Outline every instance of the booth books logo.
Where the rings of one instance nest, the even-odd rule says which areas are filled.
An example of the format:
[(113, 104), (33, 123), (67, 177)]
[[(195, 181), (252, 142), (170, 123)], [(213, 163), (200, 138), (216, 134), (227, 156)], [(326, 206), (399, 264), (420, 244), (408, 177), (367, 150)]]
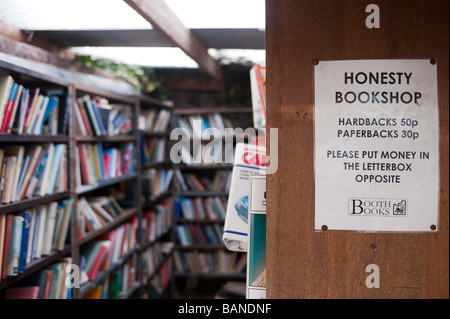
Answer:
[(395, 199), (353, 198), (349, 198), (348, 206), (349, 212), (348, 210), (349, 215), (356, 216), (407, 216), (407, 199)]

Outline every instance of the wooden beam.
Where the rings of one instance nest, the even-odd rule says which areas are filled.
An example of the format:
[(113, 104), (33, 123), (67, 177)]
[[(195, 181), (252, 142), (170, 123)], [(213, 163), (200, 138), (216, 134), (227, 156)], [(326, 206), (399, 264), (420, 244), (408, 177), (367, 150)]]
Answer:
[(220, 82), (222, 81), (222, 70), (215, 60), (207, 53), (207, 48), (195, 35), (190, 29), (186, 27), (170, 8), (164, 0), (123, 0), (144, 18), (158, 31), (177, 46), (182, 49), (185, 53), (199, 64), (199, 67), (214, 79)]
[(34, 35), (34, 32), (27, 32), (15, 27), (8, 24), (0, 20), (0, 35), (15, 41), (24, 43), (38, 47), (45, 50), (58, 57), (62, 59), (71, 60), (75, 59), (75, 54), (66, 47), (61, 46), (53, 42), (49, 41), (44, 37)]

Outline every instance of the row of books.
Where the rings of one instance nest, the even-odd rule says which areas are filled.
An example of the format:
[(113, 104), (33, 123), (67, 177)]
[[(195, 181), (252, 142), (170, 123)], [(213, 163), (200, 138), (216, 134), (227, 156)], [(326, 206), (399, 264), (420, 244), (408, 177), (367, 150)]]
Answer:
[(136, 247), (137, 226), (138, 222), (137, 217), (133, 217), (127, 222), (99, 237), (99, 239), (91, 241), (81, 246), (80, 251), (80, 262), (81, 280), (80, 284), (82, 285), (89, 281), (94, 281), (100, 271), (108, 270), (110, 267), (119, 262), (120, 258)]
[(58, 96), (44, 95), (40, 88), (30, 89), (15, 81), (11, 75), (4, 75), (0, 77), (0, 131), (4, 133), (11, 133), (40, 135), (44, 133), (57, 134), (59, 102)]
[(61, 201), (54, 201), (44, 205), (40, 205), (29, 209), (25, 211), (12, 214), (4, 214), (0, 215), (0, 267), (1, 279), (5, 279), (9, 276), (16, 276), (25, 271), (27, 265), (34, 260), (51, 254), (55, 251), (59, 251), (63, 250), (67, 241), (73, 206), (73, 198)]
[(40, 196), (67, 191), (68, 189), (67, 165), (68, 161), (67, 154), (67, 144), (59, 144), (47, 143), (42, 145), (12, 145), (0, 147), (0, 187), (1, 203), (6, 204), (22, 200), (31, 197), (35, 195)]
[(176, 231), (178, 240), (182, 246), (187, 246), (195, 244), (213, 244), (218, 245), (222, 243), (221, 239), (223, 232), (223, 226), (216, 223), (212, 224), (205, 224), (189, 223), (187, 224), (182, 224), (176, 225)]
[(217, 170), (209, 172), (207, 171), (193, 173), (191, 172), (186, 172), (182, 173), (179, 169), (175, 169), (175, 178), (173, 183), (175, 190), (182, 192), (193, 191), (197, 191), (202, 192), (206, 191), (221, 192), (228, 192), (230, 187), (231, 179), (231, 170)]
[(188, 273), (199, 273), (208, 274), (212, 273), (217, 274), (239, 274), (245, 271), (246, 261), (246, 254), (240, 254), (237, 252), (230, 252), (221, 250), (215, 251), (182, 251), (178, 250), (173, 253), (175, 269), (177, 272)]
[(227, 201), (227, 198), (222, 196), (210, 196), (206, 197), (196, 197), (192, 198), (188, 197), (179, 197), (175, 199), (175, 218), (178, 219), (201, 220), (223, 220), (225, 217)]
[(102, 143), (77, 143), (75, 154), (77, 165), (77, 181), (79, 181), (78, 185), (87, 185), (134, 173), (136, 169), (136, 155), (134, 143), (126, 143), (120, 147), (112, 147), (104, 148)]
[(189, 137), (194, 138), (200, 139), (205, 138), (209, 138), (210, 134), (218, 133), (222, 136), (225, 136), (225, 128), (233, 128), (232, 122), (225, 116), (221, 114), (217, 113), (206, 115), (196, 115), (176, 116), (174, 120), (174, 127), (183, 128), (187, 130)]
[(170, 111), (163, 109), (142, 109), (138, 119), (138, 127), (140, 131), (147, 132), (159, 133), (166, 132), (171, 119), (171, 115)]
[(137, 255), (134, 255), (129, 259), (120, 267), (107, 276), (105, 278), (101, 283), (95, 286), (86, 293), (81, 299), (119, 299), (125, 297), (132, 288), (138, 279), (137, 276)]
[(168, 258), (159, 268), (156, 273), (153, 273), (150, 277), (146, 276), (143, 277), (143, 284), (145, 288), (143, 292), (143, 299), (157, 299), (161, 298), (162, 293), (167, 289), (168, 289), (173, 270), (173, 263), (172, 258)]
[(152, 137), (147, 137), (141, 133), (141, 162), (143, 165), (147, 164), (160, 162), (164, 161), (165, 157), (166, 141), (164, 138)]
[(155, 273), (163, 263), (166, 259), (163, 252), (162, 243), (156, 242), (150, 247), (144, 251), (141, 257), (142, 259), (142, 268), (143, 276), (150, 277), (155, 274)]
[(18, 284), (5, 290), (5, 299), (71, 299), (72, 297), (71, 287), (66, 284), (67, 267), (72, 265), (72, 257), (66, 257), (54, 263), (49, 265), (18, 282)]
[(76, 99), (76, 103), (73, 104), (75, 127), (75, 134), (83, 136), (107, 136), (126, 135), (132, 132), (133, 127), (132, 123), (132, 110), (131, 106), (124, 104), (110, 104), (108, 100), (104, 98), (96, 96), (91, 98), (91, 95), (85, 95)]
[(174, 171), (171, 169), (148, 169), (143, 172), (143, 194), (145, 200), (149, 201), (169, 191)]
[(144, 242), (154, 242), (158, 238), (168, 232), (173, 223), (172, 206), (168, 203), (162, 203), (154, 206), (152, 210), (147, 210), (143, 211), (142, 215), (141, 226), (141, 237)]
[(94, 230), (100, 229), (105, 225), (113, 221), (124, 213), (124, 209), (119, 204), (113, 196), (91, 196), (89, 197), (80, 197), (76, 202), (76, 209), (79, 220), (78, 235), (80, 239), (85, 237), (86, 234)]

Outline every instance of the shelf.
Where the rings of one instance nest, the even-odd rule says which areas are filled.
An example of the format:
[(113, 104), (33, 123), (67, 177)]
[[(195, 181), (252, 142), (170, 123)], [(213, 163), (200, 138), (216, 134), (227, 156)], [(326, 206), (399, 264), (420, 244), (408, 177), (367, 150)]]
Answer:
[(39, 259), (34, 260), (27, 265), (24, 272), (19, 274), (16, 276), (11, 276), (6, 279), (0, 282), (0, 290), (4, 289), (12, 285), (22, 279), (30, 275), (35, 272), (40, 270), (54, 262), (55, 262), (64, 257), (70, 254), (71, 250), (70, 245), (68, 245), (61, 251), (55, 251), (50, 254)]
[(48, 83), (55, 84), (61, 86), (67, 86), (70, 84), (64, 76), (66, 72), (61, 72), (62, 70), (45, 63), (36, 62), (31, 60), (15, 56), (0, 52), (0, 68), (3, 68), (13, 72), (19, 73), (20, 75), (36, 79), (39, 79), (39, 81), (44, 81)]
[(158, 137), (165, 138), (170, 137), (170, 133), (166, 132), (153, 132), (149, 131), (139, 130), (139, 133), (144, 135), (146, 137)]
[(131, 179), (138, 177), (136, 173), (134, 173), (111, 179), (105, 181), (101, 181), (93, 184), (87, 185), (82, 185), (77, 187), (76, 190), (76, 194), (80, 195), (81, 194), (88, 192), (108, 186), (109, 186)]
[(49, 195), (34, 197), (16, 202), (15, 203), (5, 204), (0, 205), (0, 214), (12, 213), (12, 212), (24, 210), (29, 208), (53, 201), (57, 201), (65, 199), (70, 196), (69, 192), (60, 193)]
[(119, 135), (117, 136), (76, 136), (74, 137), (74, 141), (79, 143), (82, 142), (88, 142), (92, 143), (101, 142), (109, 142), (113, 143), (115, 142), (119, 143), (126, 142), (136, 142), (137, 139), (135, 135)]
[[(141, 170), (145, 170), (153, 168), (160, 168), (158, 169), (165, 168), (171, 168), (167, 166), (171, 166), (171, 162), (169, 161), (161, 161), (163, 162), (158, 162), (141, 164)], [(142, 178), (146, 178), (148, 177), (144, 175), (142, 175)]]
[(172, 101), (162, 101), (155, 98), (147, 95), (141, 94), (139, 98), (141, 102), (141, 108), (154, 108), (156, 107), (169, 109), (173, 108), (174, 104)]
[(105, 225), (100, 229), (92, 231), (86, 234), (86, 236), (79, 241), (79, 245), (82, 245), (101, 235), (114, 228), (120, 225), (130, 218), (134, 216), (138, 213), (138, 209), (134, 207), (132, 208), (128, 208), (124, 209), (124, 213), (116, 218), (111, 222)]
[[(133, 92), (129, 91), (130, 95), (125, 94), (125, 92), (122, 94), (116, 92), (120, 91), (119, 87), (114, 87), (114, 91), (106, 90), (98, 88), (88, 86), (84, 84), (78, 83), (73, 84), (75, 90), (82, 95), (87, 94), (99, 96), (103, 97), (109, 100), (110, 103), (114, 103), (118, 102), (120, 103), (137, 104), (138, 98), (136, 94), (138, 92)], [(128, 88), (124, 88), (124, 89), (128, 91)], [(115, 83), (118, 84), (120, 83)]]
[(150, 201), (146, 201), (146, 199), (143, 204), (143, 210), (150, 209), (156, 204), (160, 202), (168, 197), (172, 195), (172, 193), (170, 192), (166, 192), (150, 199)]
[(194, 108), (186, 109), (175, 109), (173, 112), (174, 115), (184, 115), (203, 114), (222, 113), (220, 114), (233, 113), (251, 113), (253, 112), (252, 107), (217, 107), (213, 108), (198, 108), (192, 109)]
[(0, 142), (23, 143), (49, 143), (53, 142), (54, 143), (69, 143), (69, 136), (61, 134), (55, 135), (36, 135), (22, 134), (18, 134), (0, 133)]

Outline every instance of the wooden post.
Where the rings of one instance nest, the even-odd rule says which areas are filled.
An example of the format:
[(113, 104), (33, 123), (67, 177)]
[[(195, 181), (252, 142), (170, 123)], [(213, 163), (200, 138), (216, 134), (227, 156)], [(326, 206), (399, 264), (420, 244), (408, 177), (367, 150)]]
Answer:
[[(288, 0), (282, 1), (266, 0), (267, 127), (278, 128), (278, 171), (267, 178), (267, 298), (449, 298), (449, 88), (449, 2), (445, 0), (373, 0), (380, 10), (379, 28), (367, 28), (366, 23), (366, 6), (371, 2), (355, 0)], [(314, 230), (314, 125), (313, 121), (314, 103), (314, 60), (376, 59), (436, 58), (438, 62), (438, 85), (440, 140), (440, 170), (439, 231), (435, 233), (375, 233), (338, 231), (318, 232)], [(365, 267), (375, 263), (379, 268), (380, 288), (368, 288), (365, 281), (370, 274)]]

